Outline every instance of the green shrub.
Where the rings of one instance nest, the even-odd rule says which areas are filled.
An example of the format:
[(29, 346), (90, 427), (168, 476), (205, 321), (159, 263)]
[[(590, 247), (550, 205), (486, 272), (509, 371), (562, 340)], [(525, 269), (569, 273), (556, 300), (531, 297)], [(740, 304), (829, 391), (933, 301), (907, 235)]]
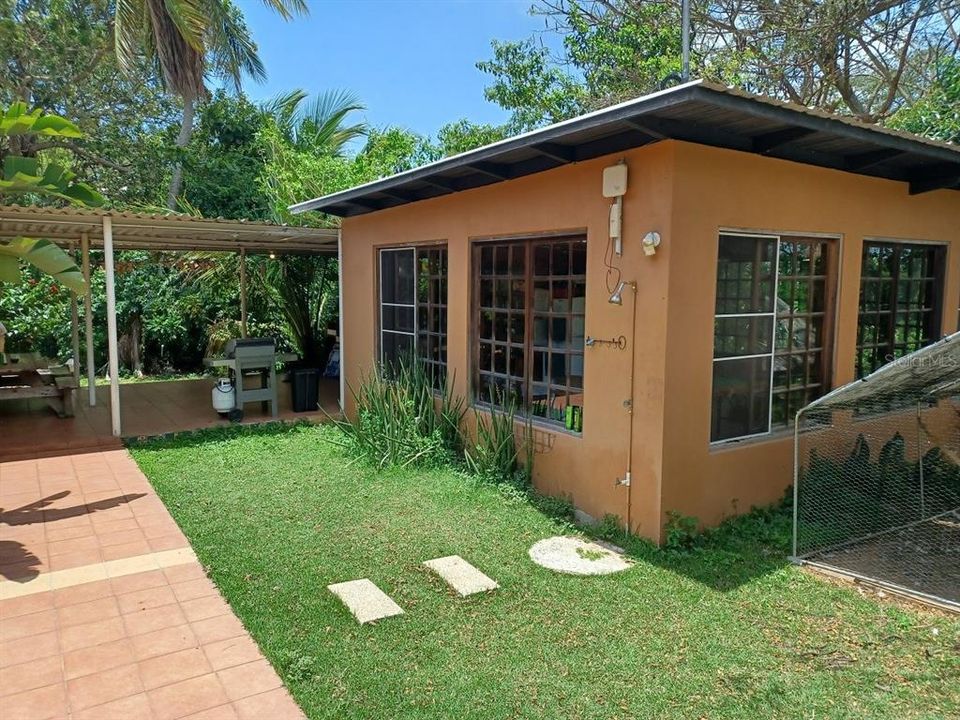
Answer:
[(489, 415), (475, 411), (477, 431), (476, 442), (464, 450), (468, 472), (483, 480), (496, 483), (509, 483), (525, 489), (532, 485), (532, 426), (529, 420), (523, 423), (523, 438), (518, 442), (515, 425), (519, 408), (511, 399), (504, 399), (501, 410), (490, 405)]
[(682, 551), (693, 549), (701, 535), (699, 531), (699, 521), (695, 517), (687, 516), (675, 511), (667, 511), (667, 521), (664, 527), (664, 548), (669, 550)]
[(358, 390), (351, 389), (357, 408), (355, 421), (336, 421), (346, 436), (345, 444), (353, 456), (367, 461), (377, 467), (421, 465), (437, 466), (457, 461), (463, 448), (462, 421), (465, 411), (464, 399), (451, 393), (452, 382), (448, 383), (441, 396), (437, 399), (431, 378), (420, 362), (412, 361), (396, 363), (386, 373), (383, 367), (363, 378)]

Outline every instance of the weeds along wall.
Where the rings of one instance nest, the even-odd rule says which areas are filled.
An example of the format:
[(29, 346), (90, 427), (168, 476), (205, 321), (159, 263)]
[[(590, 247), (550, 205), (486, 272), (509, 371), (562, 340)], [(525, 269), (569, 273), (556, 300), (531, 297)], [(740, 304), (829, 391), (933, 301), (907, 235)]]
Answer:
[(929, 347), (891, 363), (861, 381), (836, 391), (799, 413), (796, 435), (796, 474), (794, 555), (811, 562), (960, 606), (960, 376), (960, 334), (955, 334)]

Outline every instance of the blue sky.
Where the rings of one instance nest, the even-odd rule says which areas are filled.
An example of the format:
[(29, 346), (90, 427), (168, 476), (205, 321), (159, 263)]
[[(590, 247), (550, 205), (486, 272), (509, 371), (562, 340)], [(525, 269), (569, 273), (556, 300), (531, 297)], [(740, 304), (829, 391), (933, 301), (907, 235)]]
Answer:
[(544, 19), (529, 15), (530, 0), (309, 0), (311, 16), (285, 23), (258, 0), (239, 0), (268, 72), (266, 84), (246, 83), (245, 90), (256, 101), (298, 87), (312, 94), (329, 89), (347, 89), (357, 94), (367, 108), (365, 120), (374, 126), (397, 125), (424, 134), (434, 134), (443, 124), (466, 116), (477, 122), (503, 122), (508, 113), (484, 99), (483, 90), (489, 78), (474, 67), (477, 61), (491, 58), (490, 40), (521, 40), (542, 29)]

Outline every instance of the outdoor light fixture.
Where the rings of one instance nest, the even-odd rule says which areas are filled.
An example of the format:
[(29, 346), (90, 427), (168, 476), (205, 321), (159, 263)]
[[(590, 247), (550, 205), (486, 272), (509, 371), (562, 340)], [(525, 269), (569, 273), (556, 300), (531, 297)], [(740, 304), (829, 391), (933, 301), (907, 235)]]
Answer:
[(271, 251), (269, 254), (269, 258), (271, 259), (275, 259), (276, 257), (275, 253)]
[(651, 231), (646, 234), (643, 239), (641, 244), (645, 255), (650, 256), (654, 255), (661, 242), (661, 238), (659, 232)]
[(622, 294), (625, 288), (631, 289), (636, 293), (637, 289), (637, 285), (635, 281), (621, 281), (618, 285), (616, 289), (609, 298), (608, 301), (610, 304), (621, 305), (623, 304)]

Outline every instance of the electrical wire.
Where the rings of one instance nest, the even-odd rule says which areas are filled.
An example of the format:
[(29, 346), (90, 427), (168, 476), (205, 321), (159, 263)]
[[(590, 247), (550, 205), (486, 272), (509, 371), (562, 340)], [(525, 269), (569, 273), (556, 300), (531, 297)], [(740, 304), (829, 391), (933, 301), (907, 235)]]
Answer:
[[(606, 275), (605, 280), (608, 293), (613, 294), (621, 282), (622, 276), (620, 268), (613, 264), (614, 256), (614, 238), (609, 236), (604, 255), (604, 264), (606, 268)], [(611, 284), (611, 276), (616, 278)]]

